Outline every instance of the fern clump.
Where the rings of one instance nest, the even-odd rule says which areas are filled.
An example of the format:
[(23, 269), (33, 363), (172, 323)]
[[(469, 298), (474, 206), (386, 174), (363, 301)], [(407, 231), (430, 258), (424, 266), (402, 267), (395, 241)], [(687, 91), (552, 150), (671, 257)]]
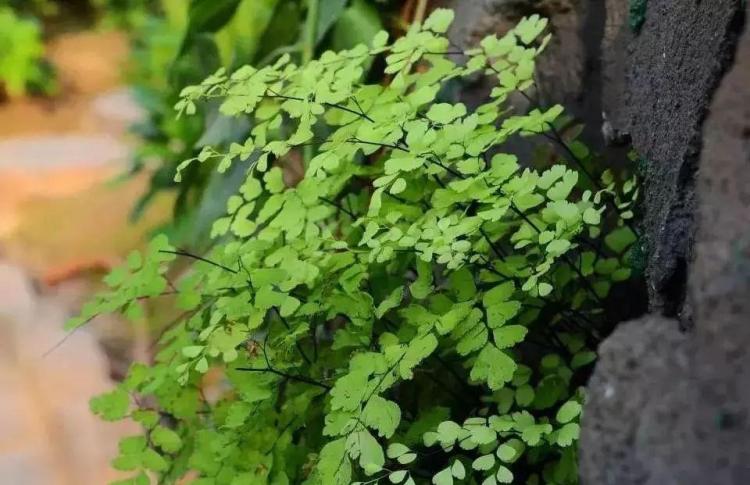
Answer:
[[(635, 238), (620, 214), (628, 209), (637, 189), (623, 196), (610, 176), (594, 181), (563, 164), (540, 171), (525, 167), (502, 147), (511, 137), (544, 135), (564, 144), (555, 126), (563, 111), (560, 106), (520, 113), (509, 107), (508, 96), (532, 88), (535, 58), (544, 50), (546, 21), (533, 15), (502, 38), (488, 37), (477, 48), (459, 53), (444, 36), (454, 14), (441, 8), (390, 45), (385, 31), (376, 36), (370, 48), (363, 45), (298, 66), (285, 56), (266, 68), (243, 67), (230, 75), (222, 71), (183, 91), (177, 110), (192, 115), (204, 99), (220, 100), (223, 115), (248, 117), (253, 127), (249, 138), (226, 149), (209, 148), (182, 164), (213, 163), (220, 172), (237, 163), (247, 164), (247, 178), (213, 227), (214, 247), (203, 256), (170, 246), (165, 237), (155, 238), (145, 255), (135, 253), (106, 279), (112, 290), (99, 295), (69, 326), (80, 326), (102, 311), (122, 311), (137, 318), (143, 299), (174, 294), (181, 313), (164, 332), (153, 364), (134, 364), (127, 378), (115, 390), (92, 401), (93, 410), (110, 421), (130, 417), (143, 425), (144, 435), (125, 439), (114, 466), (137, 473), (128, 483), (172, 483), (185, 476), (204, 484), (482, 483), (575, 483), (583, 375), (593, 359), (602, 302), (614, 282), (629, 278), (626, 253)], [(471, 110), (462, 104), (439, 102), (441, 87), (448, 81), (482, 74), (498, 81), (485, 103)], [(288, 182), (284, 164), (298, 162), (305, 147), (314, 147), (302, 181)], [(388, 84), (366, 84), (363, 75), (376, 56), (384, 58)], [(192, 264), (176, 276), (169, 264), (177, 257)], [(572, 158), (586, 157), (581, 144), (564, 146)]]

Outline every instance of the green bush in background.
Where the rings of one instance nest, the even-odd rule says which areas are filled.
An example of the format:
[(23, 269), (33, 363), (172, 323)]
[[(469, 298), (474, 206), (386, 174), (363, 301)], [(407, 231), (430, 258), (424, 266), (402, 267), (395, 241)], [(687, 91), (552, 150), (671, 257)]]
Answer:
[(41, 28), (33, 18), (20, 18), (11, 8), (0, 6), (0, 86), (9, 97), (17, 97), (26, 94), (28, 90), (46, 93), (53, 92), (55, 85), (49, 67), (43, 62), (44, 52)]

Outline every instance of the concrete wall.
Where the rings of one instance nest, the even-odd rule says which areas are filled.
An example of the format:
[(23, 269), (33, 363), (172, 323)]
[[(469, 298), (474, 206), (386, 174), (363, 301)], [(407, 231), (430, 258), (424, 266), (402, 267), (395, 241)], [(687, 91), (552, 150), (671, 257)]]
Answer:
[(501, 33), (521, 15), (538, 12), (549, 16), (556, 39), (539, 68), (542, 93), (548, 101), (562, 102), (587, 125), (586, 142), (603, 151), (610, 162), (622, 156), (624, 148), (611, 145), (629, 141), (645, 161), (643, 217), (641, 227), (648, 256), (646, 275), (649, 314), (621, 325), (600, 345), (600, 358), (589, 384), (580, 451), (582, 483), (595, 485), (750, 484), (750, 28), (744, 29), (750, 13), (744, 0), (647, 0), (644, 24), (634, 33), (629, 26), (629, 4), (624, 0), (460, 0), (448, 3), (457, 9), (457, 24), (452, 34), (459, 43), (468, 43), (494, 31)]

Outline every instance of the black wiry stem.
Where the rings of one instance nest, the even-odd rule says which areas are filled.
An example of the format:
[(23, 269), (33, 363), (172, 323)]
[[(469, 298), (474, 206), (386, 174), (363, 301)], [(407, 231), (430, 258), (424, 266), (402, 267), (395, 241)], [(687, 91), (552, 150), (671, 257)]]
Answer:
[(337, 203), (336, 202), (324, 197), (319, 197), (320, 200), (334, 207), (343, 212), (349, 216), (353, 219), (357, 219), (357, 216), (352, 212), (345, 208), (341, 205)]
[(179, 249), (174, 251), (168, 250), (159, 250), (160, 253), (172, 254), (174, 255), (186, 257), (207, 263), (237, 275), (240, 272), (221, 264), (198, 255), (194, 254), (182, 249)]
[[(366, 113), (357, 111), (346, 107), (342, 105), (333, 103), (323, 102), (322, 105), (332, 108), (347, 112), (358, 116), (374, 124), (374, 120), (367, 115)], [(298, 101), (305, 101), (305, 99), (299, 97), (287, 96), (276, 93), (269, 89), (268, 91), (273, 94), (267, 95), (269, 94), (263, 95), (264, 98), (273, 99), (280, 99)]]
[(329, 391), (332, 387), (326, 384), (304, 376), (286, 373), (270, 367), (264, 368), (240, 367), (234, 369), (238, 371), (253, 372), (269, 372), (282, 377), (292, 380), (305, 383), (325, 389)]
[[(294, 342), (299, 352), (308, 365), (312, 365), (312, 362), (303, 350), (301, 345), (298, 340)], [(291, 327), (286, 320), (281, 314), (279, 308), (273, 307), (281, 321), (287, 329), (291, 331)]]

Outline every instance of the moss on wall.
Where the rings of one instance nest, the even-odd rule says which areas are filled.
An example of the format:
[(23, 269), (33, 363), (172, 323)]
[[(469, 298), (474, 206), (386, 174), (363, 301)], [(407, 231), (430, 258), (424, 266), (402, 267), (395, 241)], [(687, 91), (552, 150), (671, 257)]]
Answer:
[(646, 18), (647, 4), (649, 0), (630, 0), (629, 9), (629, 26), (632, 32), (637, 34), (640, 30)]

